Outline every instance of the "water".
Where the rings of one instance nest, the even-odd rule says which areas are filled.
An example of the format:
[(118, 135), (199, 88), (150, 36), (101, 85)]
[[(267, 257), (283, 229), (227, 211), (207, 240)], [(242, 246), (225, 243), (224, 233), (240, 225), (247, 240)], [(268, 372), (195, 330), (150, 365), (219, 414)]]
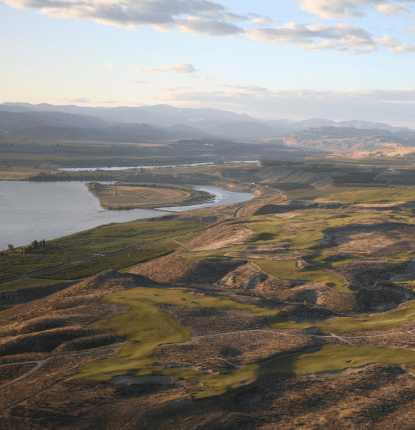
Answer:
[(87, 189), (84, 181), (68, 182), (37, 182), (15, 181), (0, 181), (0, 250), (6, 250), (9, 243), (16, 247), (29, 244), (34, 240), (50, 240), (89, 229), (97, 226), (114, 222), (118, 223), (154, 217), (180, 210), (187, 210), (192, 208), (223, 205), (245, 201), (255, 197), (251, 194), (228, 192), (216, 187), (195, 187), (209, 192), (215, 195), (214, 201), (209, 203), (190, 207), (170, 208), (166, 210), (154, 210), (138, 209), (118, 211), (109, 211), (101, 209), (98, 199), (91, 193)]
[(226, 191), (222, 189), (216, 187), (206, 186), (192, 186), (197, 190), (205, 191), (215, 196), (212, 202), (208, 203), (182, 207), (158, 208), (158, 209), (167, 211), (171, 212), (172, 211), (176, 212), (181, 211), (206, 207), (218, 206), (230, 204), (248, 200), (254, 197), (251, 193), (237, 193)]
[[(117, 167), (99, 167), (77, 168), (61, 168), (57, 170), (64, 171), (74, 172), (91, 171), (116, 171), (142, 168), (145, 169), (159, 168), (178, 167), (189, 167), (196, 166), (213, 165), (217, 164), (213, 162), (206, 162), (204, 163), (181, 164), (173, 165), (167, 165), (163, 166), (159, 165), (143, 166)], [(236, 161), (221, 163), (223, 164), (227, 164), (250, 163), (257, 163), (259, 160), (254, 160), (250, 161)]]

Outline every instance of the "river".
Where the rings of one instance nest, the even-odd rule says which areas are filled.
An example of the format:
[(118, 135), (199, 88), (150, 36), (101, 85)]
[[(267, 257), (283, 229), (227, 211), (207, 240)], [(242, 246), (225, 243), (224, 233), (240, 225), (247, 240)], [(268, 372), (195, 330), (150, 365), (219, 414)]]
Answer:
[(141, 219), (155, 217), (175, 211), (179, 211), (197, 208), (224, 205), (245, 201), (255, 197), (249, 193), (236, 193), (213, 187), (207, 187), (195, 186), (196, 189), (201, 189), (215, 195), (215, 199), (210, 203), (192, 206), (175, 208), (162, 208), (165, 210), (152, 210), (138, 209), (118, 211), (109, 211), (101, 209), (98, 199), (86, 189), (85, 181), (58, 182), (0, 181), (0, 250), (4, 250), (11, 244), (16, 247), (29, 244), (34, 240), (50, 240), (89, 229), (97, 226), (114, 222), (126, 222)]

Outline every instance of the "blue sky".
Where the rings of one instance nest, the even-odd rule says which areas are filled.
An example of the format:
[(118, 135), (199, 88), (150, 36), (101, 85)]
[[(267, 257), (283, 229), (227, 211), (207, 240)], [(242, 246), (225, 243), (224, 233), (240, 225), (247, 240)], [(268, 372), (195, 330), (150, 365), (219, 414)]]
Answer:
[(248, 113), (256, 117), (299, 119), (320, 117), (338, 120), (357, 119), (415, 126), (415, 0), (291, 0), (223, 1), (196, 0), (0, 0), (0, 67), (1, 73), (0, 102), (20, 102), (104, 106), (169, 104), (180, 107), (209, 107)]

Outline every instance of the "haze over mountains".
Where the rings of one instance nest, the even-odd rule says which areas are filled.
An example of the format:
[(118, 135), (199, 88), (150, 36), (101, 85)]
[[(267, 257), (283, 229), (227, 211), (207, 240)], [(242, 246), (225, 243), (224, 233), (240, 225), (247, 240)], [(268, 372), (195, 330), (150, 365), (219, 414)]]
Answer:
[(264, 140), (282, 145), (294, 145), (327, 150), (371, 150), (390, 144), (407, 147), (415, 147), (415, 131), (408, 128), (394, 127), (387, 124), (362, 121), (334, 121), (320, 118), (298, 121), (257, 119), (248, 115), (214, 109), (184, 109), (165, 105), (130, 107), (84, 107), (72, 105), (53, 106), (49, 104), (5, 103), (0, 105), (0, 139), (16, 140), (75, 141), (132, 142), (144, 142), (165, 141), (179, 139), (222, 139), (252, 142)]

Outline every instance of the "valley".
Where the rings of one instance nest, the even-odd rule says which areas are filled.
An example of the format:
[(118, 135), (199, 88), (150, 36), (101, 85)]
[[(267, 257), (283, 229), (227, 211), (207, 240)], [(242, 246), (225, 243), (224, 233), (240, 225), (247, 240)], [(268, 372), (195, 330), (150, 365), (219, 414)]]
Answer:
[[(187, 184), (189, 180), (255, 195), (253, 199), (237, 203), (175, 212), (155, 218), (99, 227), (46, 243), (46, 247), (23, 255), (7, 251), (0, 256), (3, 278), (0, 285), (1, 312), (0, 371), (1, 418), (11, 428), (154, 428), (229, 428), (236, 425), (240, 428), (296, 428), (306, 421), (311, 429), (322, 425), (340, 428), (369, 428), (384, 429), (412, 413), (415, 366), (415, 190), (411, 182), (413, 162), (396, 159), (387, 161), (308, 158), (296, 160), (265, 160), (260, 163), (147, 169), (137, 175), (132, 171), (111, 172), (112, 178), (134, 188), (143, 184)], [(65, 172), (76, 177), (80, 172)]]

